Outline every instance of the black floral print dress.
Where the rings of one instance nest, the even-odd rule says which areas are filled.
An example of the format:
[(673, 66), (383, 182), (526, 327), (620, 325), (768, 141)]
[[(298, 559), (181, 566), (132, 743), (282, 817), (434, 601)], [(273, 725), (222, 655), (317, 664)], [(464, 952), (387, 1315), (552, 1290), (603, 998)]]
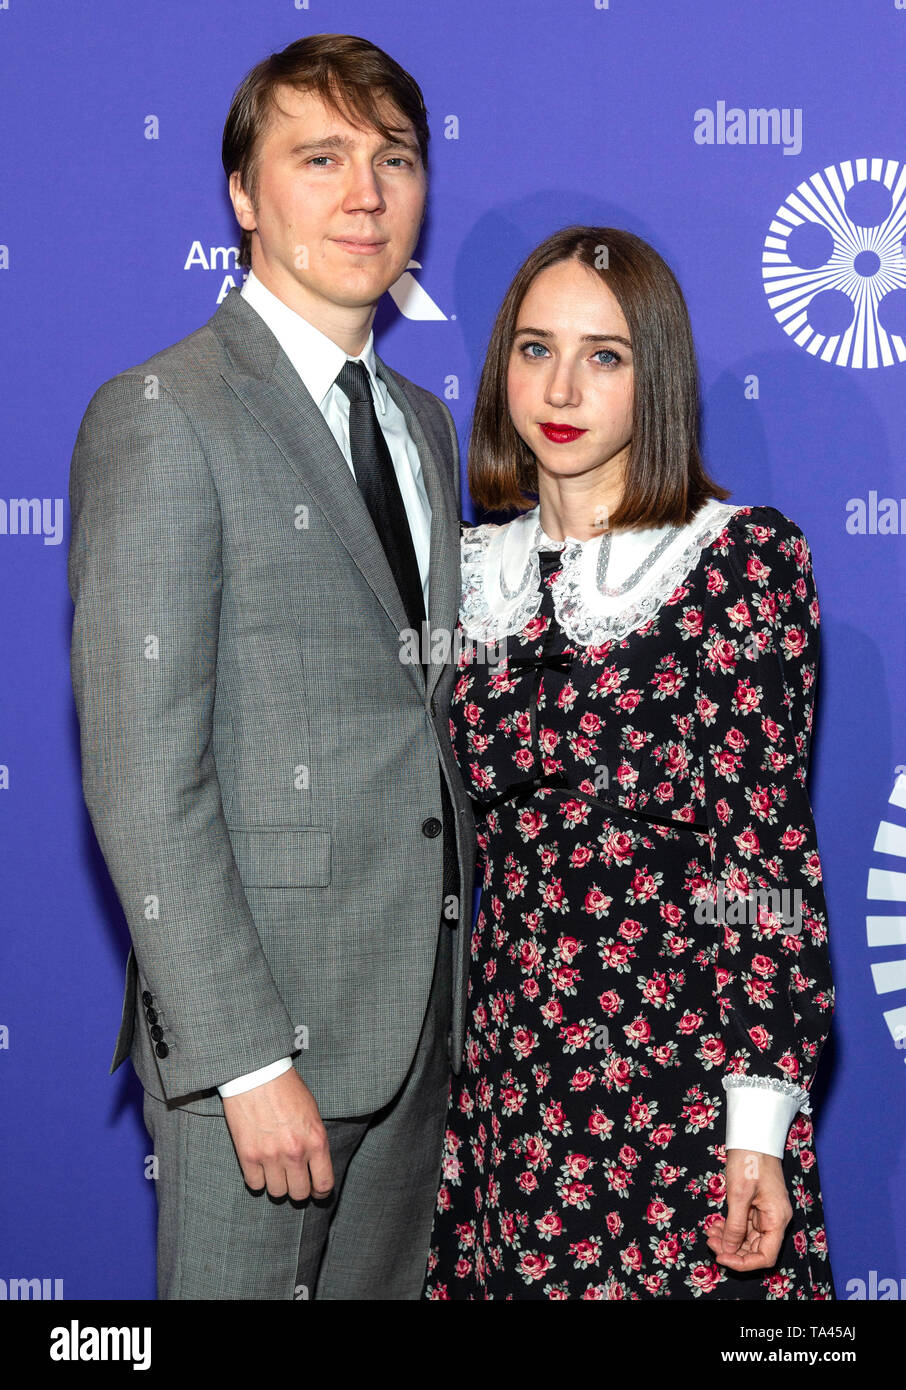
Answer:
[[(519, 518), (527, 583), (494, 584), (488, 546), (506, 527), (465, 528), (463, 538), (464, 588), (459, 628), (486, 640), (501, 612), (512, 630), (498, 667), (467, 643), (460, 655), (450, 723), (457, 761), (475, 803), (483, 879), (472, 941), (465, 1060), (452, 1082), (440, 1185), (423, 1297), (430, 1299), (833, 1299), (808, 1093), (834, 1008), (821, 868), (806, 783), (818, 654), (819, 610), (807, 542), (795, 524), (771, 506), (735, 506), (713, 500), (673, 537), (674, 563), (630, 614), (625, 636), (604, 641), (577, 579), (580, 552), (599, 542), (550, 542), (533, 513)], [(794, 1212), (775, 1267), (741, 1274), (715, 1262), (705, 1238), (724, 1212), (727, 1105), (767, 1099), (787, 1108), (780, 1126), (783, 1171)], [(535, 544), (525, 551), (526, 526), (535, 526)]]

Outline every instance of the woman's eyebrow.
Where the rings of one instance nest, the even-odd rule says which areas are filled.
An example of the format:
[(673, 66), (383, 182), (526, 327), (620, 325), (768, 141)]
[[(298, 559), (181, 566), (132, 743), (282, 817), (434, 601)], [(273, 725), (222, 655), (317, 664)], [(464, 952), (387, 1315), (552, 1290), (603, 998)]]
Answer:
[[(621, 335), (615, 334), (583, 334), (579, 340), (583, 342), (616, 341), (626, 346), (631, 347), (630, 341)], [(555, 336), (552, 331), (534, 327), (526, 326), (515, 329), (516, 334), (529, 333), (534, 336), (551, 338)]]

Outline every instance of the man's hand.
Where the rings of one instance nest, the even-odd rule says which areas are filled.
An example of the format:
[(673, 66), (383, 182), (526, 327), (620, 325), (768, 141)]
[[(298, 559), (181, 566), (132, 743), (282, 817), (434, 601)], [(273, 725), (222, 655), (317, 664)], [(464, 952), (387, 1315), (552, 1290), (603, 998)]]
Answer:
[(224, 1112), (245, 1181), (255, 1192), (265, 1187), (272, 1198), (288, 1195), (295, 1200), (328, 1196), (334, 1185), (327, 1133), (313, 1095), (294, 1069), (290, 1068), (274, 1079), (237, 1095), (223, 1098)]
[(727, 1151), (726, 1168), (727, 1216), (714, 1223), (706, 1239), (718, 1262), (738, 1271), (771, 1268), (777, 1261), (785, 1230), (792, 1216), (792, 1208), (784, 1181), (780, 1159), (771, 1155), (735, 1148)]

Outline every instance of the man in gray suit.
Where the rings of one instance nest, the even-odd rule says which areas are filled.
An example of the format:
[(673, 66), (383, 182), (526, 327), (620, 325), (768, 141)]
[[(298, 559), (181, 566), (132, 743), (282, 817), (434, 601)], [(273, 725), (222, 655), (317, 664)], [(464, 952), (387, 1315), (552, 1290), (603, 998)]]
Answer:
[(197, 332), (102, 385), (90, 402), (78, 435), (71, 470), (72, 675), (80, 723), (84, 796), (131, 933), (122, 1021), (111, 1071), (130, 1055), (145, 1091), (144, 1114), (158, 1161), (158, 1295), (166, 1299), (417, 1299), (421, 1288), (440, 1167), (450, 1061), (461, 1065), (475, 826), (450, 747), (447, 713), (455, 670), (430, 642), (414, 663), (404, 635), (428, 616), (431, 633), (453, 631), (459, 600), (459, 458), (453, 420), (443, 402), (389, 369), (374, 352), (371, 326), (379, 298), (406, 270), (425, 212), (428, 127), (418, 84), (381, 50), (353, 36), (314, 35), (261, 62), (237, 89), (224, 131), (223, 158), (250, 276)]

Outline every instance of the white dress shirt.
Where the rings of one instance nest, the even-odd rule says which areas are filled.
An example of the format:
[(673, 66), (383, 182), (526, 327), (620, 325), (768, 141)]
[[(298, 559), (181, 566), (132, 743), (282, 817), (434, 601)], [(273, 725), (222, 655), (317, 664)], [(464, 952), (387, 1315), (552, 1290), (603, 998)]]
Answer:
[[(240, 293), (268, 326), (321, 412), (355, 477), (349, 440), (349, 398), (336, 384), (336, 378), (347, 360), (362, 361), (367, 371), (379, 423), (390, 452), (409, 524), (423, 590), (425, 614), (428, 615), (431, 510), (424, 483), (420, 459), (403, 414), (376, 373), (372, 331), (359, 355), (352, 359), (341, 347), (274, 295), (250, 270)], [(285, 1057), (217, 1087), (221, 1097), (234, 1096), (273, 1079), (293, 1066), (291, 1058)]]

